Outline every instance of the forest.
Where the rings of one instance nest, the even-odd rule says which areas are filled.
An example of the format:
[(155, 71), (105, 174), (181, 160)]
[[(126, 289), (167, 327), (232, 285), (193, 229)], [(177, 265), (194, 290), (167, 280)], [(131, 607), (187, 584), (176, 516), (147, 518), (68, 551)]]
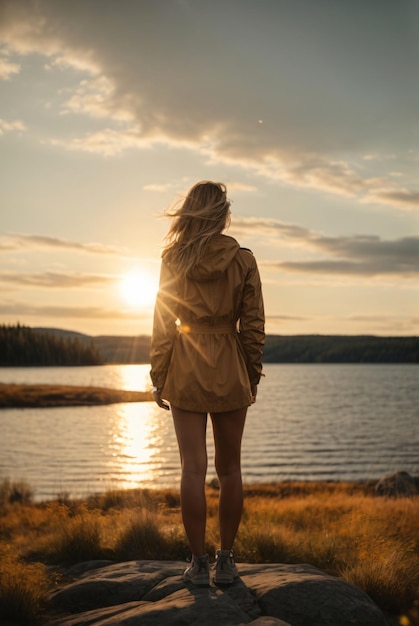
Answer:
[[(58, 329), (30, 328), (19, 324), (12, 326), (0, 326), (0, 366), (28, 365), (99, 365), (105, 363), (133, 364), (149, 362), (150, 337), (145, 335), (133, 336), (91, 336)], [(397, 337), (326, 335), (267, 335), (263, 358), (264, 363), (419, 363), (419, 337), (411, 336)]]
[(305, 335), (283, 336), (274, 335), (267, 336), (263, 359), (265, 363), (419, 363), (419, 337), (410, 336), (400, 337), (356, 336), (334, 335)]
[(75, 336), (68, 336), (39, 331), (17, 324), (15, 325), (0, 325), (0, 366), (63, 366), (96, 365), (103, 364), (103, 359), (98, 350), (91, 341), (87, 342)]

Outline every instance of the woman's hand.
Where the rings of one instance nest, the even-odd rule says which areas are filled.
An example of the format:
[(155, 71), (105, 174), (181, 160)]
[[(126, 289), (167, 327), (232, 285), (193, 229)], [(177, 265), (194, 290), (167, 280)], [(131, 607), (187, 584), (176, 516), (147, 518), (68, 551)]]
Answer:
[(153, 388), (152, 392), (154, 400), (160, 408), (162, 408), (166, 410), (170, 410), (170, 407), (168, 403), (164, 401), (161, 397), (161, 391), (158, 389)]
[(255, 385), (253, 386), (251, 386), (251, 404), (253, 404), (256, 402), (257, 390), (257, 386)]

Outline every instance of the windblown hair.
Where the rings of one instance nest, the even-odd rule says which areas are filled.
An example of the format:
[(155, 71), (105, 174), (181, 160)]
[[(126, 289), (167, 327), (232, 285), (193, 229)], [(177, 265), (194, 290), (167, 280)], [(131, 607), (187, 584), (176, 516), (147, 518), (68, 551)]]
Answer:
[(186, 273), (198, 264), (204, 254), (206, 246), (213, 235), (221, 233), (228, 225), (230, 203), (227, 199), (226, 194), (227, 190), (225, 184), (209, 181), (201, 181), (193, 186), (180, 206), (166, 213), (173, 221), (166, 238), (168, 243), (163, 251), (162, 257), (177, 269)]

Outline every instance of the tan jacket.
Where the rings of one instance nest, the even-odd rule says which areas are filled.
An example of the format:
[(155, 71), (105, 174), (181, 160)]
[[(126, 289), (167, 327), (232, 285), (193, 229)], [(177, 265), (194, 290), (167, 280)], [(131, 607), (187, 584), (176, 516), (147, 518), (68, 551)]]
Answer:
[(174, 405), (185, 410), (204, 412), (217, 412), (234, 410), (251, 404), (251, 389), (259, 383), (262, 369), (262, 353), (264, 342), (264, 310), (260, 278), (255, 258), (249, 250), (241, 248), (235, 239), (221, 234), (213, 237), (207, 247), (203, 261), (187, 276), (177, 272), (163, 259), (161, 267), (160, 285), (155, 307), (152, 341), (150, 355), (152, 384), (162, 391), (162, 397)]

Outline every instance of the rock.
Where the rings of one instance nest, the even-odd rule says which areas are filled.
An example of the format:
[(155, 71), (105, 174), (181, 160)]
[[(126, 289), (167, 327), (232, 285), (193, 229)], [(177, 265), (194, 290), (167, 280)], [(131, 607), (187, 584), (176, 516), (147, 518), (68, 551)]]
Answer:
[(50, 605), (53, 614), (48, 623), (57, 626), (136, 626), (242, 626), (246, 625), (261, 626), (389, 626), (381, 611), (364, 592), (341, 579), (328, 575), (309, 565), (293, 565), (271, 564), (261, 565), (239, 564), (240, 579), (230, 586), (218, 587), (213, 584), (203, 588), (184, 583), (182, 577), (185, 564), (180, 562), (158, 561), (132, 561), (120, 563), (99, 562), (82, 564), (68, 571), (77, 579), (51, 594)]
[(345, 626), (354, 625), (383, 626), (388, 623), (382, 612), (363, 591), (340, 578), (328, 575), (314, 567), (309, 565), (290, 565), (271, 564), (258, 566), (244, 565), (239, 569), (243, 583), (252, 590), (264, 614), (277, 617), (289, 622), (293, 626)]
[(411, 476), (408, 472), (403, 471), (399, 471), (394, 473), (386, 475), (379, 480), (375, 487), (376, 494), (380, 496), (399, 497), (411, 497), (418, 494), (418, 490), (415, 478)]

